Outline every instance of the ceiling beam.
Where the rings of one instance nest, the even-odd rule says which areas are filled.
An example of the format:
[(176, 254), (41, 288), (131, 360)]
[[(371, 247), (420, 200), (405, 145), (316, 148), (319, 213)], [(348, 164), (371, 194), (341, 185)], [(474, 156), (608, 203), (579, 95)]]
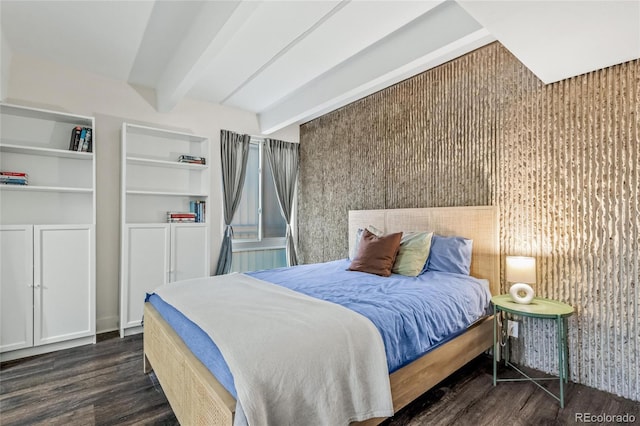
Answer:
[(179, 47), (159, 78), (156, 88), (156, 107), (159, 112), (170, 112), (193, 86), (201, 79), (210, 63), (220, 52), (237, 31), (245, 24), (249, 16), (253, 13), (261, 1), (228, 1), (220, 2), (209, 1), (202, 3), (202, 8), (193, 24), (182, 40)]
[(292, 124), (305, 122), (320, 116), (426, 70), (434, 67), (494, 41), (494, 37), (454, 2), (445, 2), (341, 64), (297, 90), (281, 101), (259, 113), (258, 117), (262, 133), (269, 134)]

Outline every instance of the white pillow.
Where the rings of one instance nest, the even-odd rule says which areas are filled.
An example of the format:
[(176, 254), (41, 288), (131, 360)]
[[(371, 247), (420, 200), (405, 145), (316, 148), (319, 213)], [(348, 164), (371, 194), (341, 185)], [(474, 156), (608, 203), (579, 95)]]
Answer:
[[(361, 240), (364, 229), (359, 227), (356, 232), (356, 236), (354, 245), (352, 250), (349, 254), (349, 260), (353, 260), (358, 252), (359, 245)], [(373, 225), (369, 225), (365, 228), (377, 237), (381, 237), (384, 233)]]

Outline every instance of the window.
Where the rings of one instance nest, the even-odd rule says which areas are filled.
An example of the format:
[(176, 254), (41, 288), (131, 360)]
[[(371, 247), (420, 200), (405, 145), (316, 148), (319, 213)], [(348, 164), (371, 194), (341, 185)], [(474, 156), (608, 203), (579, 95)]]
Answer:
[(264, 144), (262, 139), (252, 138), (250, 146), (244, 185), (240, 202), (232, 221), (233, 233), (233, 257), (231, 271), (240, 272), (286, 266), (286, 222), (281, 212), (275, 189), (271, 168), (264, 154)]

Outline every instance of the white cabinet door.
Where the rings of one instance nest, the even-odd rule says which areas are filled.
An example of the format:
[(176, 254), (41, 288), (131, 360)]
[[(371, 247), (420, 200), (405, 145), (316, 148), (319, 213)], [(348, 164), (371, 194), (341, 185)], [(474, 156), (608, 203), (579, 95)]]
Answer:
[(205, 223), (189, 224), (171, 223), (171, 272), (170, 281), (175, 281), (208, 276), (209, 272), (208, 249), (208, 228)]
[(48, 225), (34, 227), (34, 345), (48, 344), (88, 336), (95, 334), (95, 278), (94, 225)]
[(0, 352), (4, 352), (33, 346), (33, 226), (8, 225), (0, 227)]
[(170, 236), (169, 224), (131, 224), (126, 226), (126, 252), (123, 258), (123, 286), (121, 290), (122, 296), (121, 335), (124, 335), (124, 328), (140, 326), (142, 322), (145, 294), (151, 292), (156, 288), (168, 282), (170, 268), (169, 264)]

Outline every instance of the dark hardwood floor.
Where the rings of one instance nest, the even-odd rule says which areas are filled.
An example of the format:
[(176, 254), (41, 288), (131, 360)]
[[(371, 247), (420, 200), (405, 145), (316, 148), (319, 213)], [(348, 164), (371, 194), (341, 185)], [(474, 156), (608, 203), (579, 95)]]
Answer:
[[(140, 424), (173, 425), (178, 424), (154, 375), (144, 375), (142, 371), (142, 335), (121, 339), (113, 333), (101, 336), (97, 344), (5, 363), (0, 366), (0, 425), (46, 424), (51, 425), (127, 425)], [(635, 424), (640, 424), (640, 403), (628, 400), (573, 383), (568, 385), (565, 409), (561, 409), (556, 401), (530, 383), (501, 383), (496, 387), (492, 386), (492, 363), (489, 357), (481, 356), (425, 394), (385, 422), (385, 426), (450, 425), (555, 425), (576, 424), (576, 413), (619, 415), (627, 414), (635, 417)], [(557, 391), (557, 382), (546, 382), (550, 390)], [(507, 377), (512, 371), (500, 368), (501, 376)]]

